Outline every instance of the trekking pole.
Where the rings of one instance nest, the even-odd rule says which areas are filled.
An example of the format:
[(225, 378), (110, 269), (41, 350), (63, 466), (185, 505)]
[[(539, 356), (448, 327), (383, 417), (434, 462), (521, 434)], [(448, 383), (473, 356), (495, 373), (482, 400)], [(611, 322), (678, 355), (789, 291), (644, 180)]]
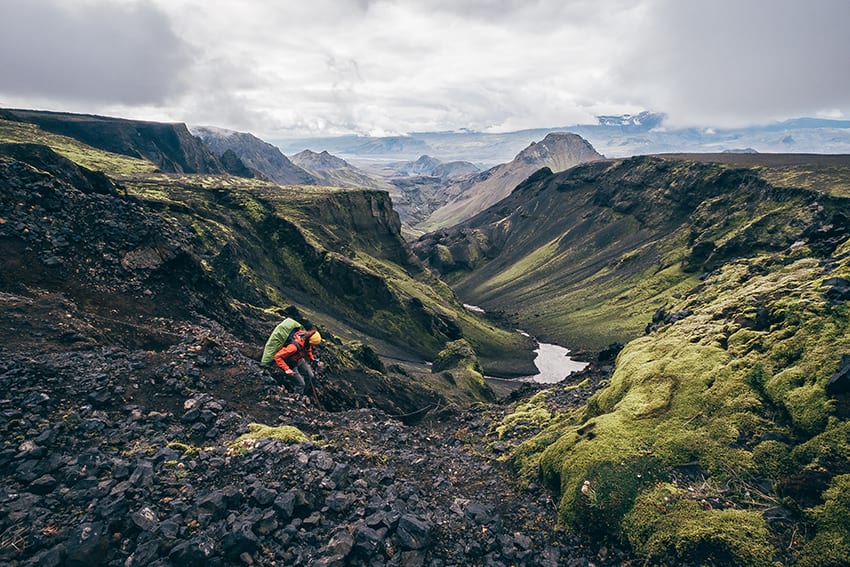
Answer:
[(308, 374), (307, 378), (310, 383), (311, 389), (317, 406), (320, 411), (325, 411), (319, 399), (318, 393), (313, 380)]

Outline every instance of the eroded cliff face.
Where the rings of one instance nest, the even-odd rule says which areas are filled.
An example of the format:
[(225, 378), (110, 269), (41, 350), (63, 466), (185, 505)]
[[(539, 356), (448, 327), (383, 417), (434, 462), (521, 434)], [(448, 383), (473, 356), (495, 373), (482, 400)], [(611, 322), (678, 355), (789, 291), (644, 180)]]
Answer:
[(312, 230), (322, 233), (333, 245), (334, 250), (339, 251), (360, 249), (369, 251), (371, 255), (400, 264), (406, 268), (417, 271), (421, 269), (420, 263), (401, 236), (401, 223), (398, 215), (394, 209), (388, 193), (381, 191), (327, 191), (314, 194), (314, 202), (305, 205), (306, 216), (304, 221)]

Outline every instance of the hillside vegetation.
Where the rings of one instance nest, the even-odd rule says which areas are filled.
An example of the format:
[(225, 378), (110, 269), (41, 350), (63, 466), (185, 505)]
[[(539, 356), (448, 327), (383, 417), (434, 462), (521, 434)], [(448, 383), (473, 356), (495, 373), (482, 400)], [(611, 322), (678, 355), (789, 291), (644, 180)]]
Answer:
[[(164, 301), (148, 281), (154, 279), (175, 287), (167, 297), (185, 294), (184, 305), (214, 319), (261, 348), (266, 335), (288, 306), (351, 344), (366, 343), (386, 354), (425, 361), (435, 358), (447, 342), (466, 337), (482, 355), (483, 364), (516, 373), (529, 370), (532, 355), (526, 338), (501, 330), (464, 309), (451, 291), (414, 257), (400, 235), (400, 224), (386, 193), (312, 186), (284, 186), (260, 180), (217, 174), (157, 173), (150, 162), (101, 150), (65, 136), (49, 133), (29, 123), (0, 120), (0, 135), (6, 143), (4, 152), (23, 176), (45, 176), (42, 182), (56, 186), (45, 194), (30, 192), (25, 199), (33, 201), (33, 215), (45, 207), (43, 200), (51, 202), (47, 218), (52, 228), (44, 227), (42, 260), (74, 252), (74, 260), (50, 266), (57, 285), (70, 275), (87, 280), (85, 266), (123, 270), (137, 283), (129, 302), (160, 304)], [(79, 176), (96, 176), (103, 198), (117, 202), (111, 209), (138, 208), (134, 224), (156, 225), (141, 232), (121, 220), (110, 221), (123, 228), (103, 236), (84, 227), (88, 217), (66, 216), (81, 205), (58, 205), (69, 199), (72, 204), (80, 200), (60, 189), (66, 184), (76, 185)], [(23, 250), (25, 240), (36, 238), (34, 225), (25, 238), (7, 223), (5, 234), (10, 251)], [(168, 281), (173, 256), (181, 257), (189, 282)], [(75, 230), (91, 236), (93, 243), (74, 235), (79, 244), (64, 244)], [(433, 386), (452, 397), (451, 387), (436, 378)], [(29, 262), (16, 254), (6, 254), (5, 263)], [(524, 362), (516, 363), (515, 351), (525, 351)], [(110, 213), (104, 213), (100, 225), (107, 224)], [(25, 284), (28, 277), (24, 272), (19, 283)], [(56, 234), (63, 234), (57, 247)]]
[[(591, 348), (615, 340), (625, 342), (608, 385), (578, 411), (546, 412), (545, 396), (521, 409), (521, 415), (539, 414), (544, 419), (537, 434), (516, 444), (509, 458), (533, 480), (539, 474), (560, 496), (559, 516), (563, 524), (608, 542), (626, 542), (652, 563), (687, 561), (714, 564), (771, 565), (789, 558), (803, 565), (841, 565), (850, 554), (849, 507), (845, 492), (850, 474), (850, 326), (850, 227), (847, 158), (835, 157), (827, 168), (821, 160), (793, 158), (741, 168), (688, 157), (645, 157), (581, 166), (559, 175), (541, 171), (502, 202), (459, 227), (429, 236), (418, 243), (417, 252), (447, 273), (463, 298), (491, 309), (508, 309), (528, 329)], [(510, 415), (501, 433), (512, 431)]]
[[(605, 161), (582, 165), (557, 175), (542, 169), (518, 187), (508, 198), (459, 226), (429, 234), (413, 245), (418, 255), (440, 271), (464, 301), (507, 314), (524, 328), (572, 348), (599, 350), (613, 341), (625, 341), (641, 334), (657, 310), (698, 283), (700, 276), (741, 255), (784, 250), (800, 239), (820, 239), (819, 229), (841, 213), (848, 172), (840, 167), (829, 176), (819, 167), (823, 189), (794, 188), (767, 180), (780, 175), (787, 181), (793, 175), (790, 169), (761, 171), (672, 158), (640, 157), (627, 160)], [(798, 166), (796, 176), (807, 169)]]

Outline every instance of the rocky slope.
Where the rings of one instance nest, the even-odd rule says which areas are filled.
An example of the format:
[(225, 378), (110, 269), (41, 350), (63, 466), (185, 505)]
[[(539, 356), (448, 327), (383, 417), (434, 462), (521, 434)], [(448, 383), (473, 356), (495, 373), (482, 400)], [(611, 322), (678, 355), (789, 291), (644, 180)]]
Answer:
[(218, 128), (197, 126), (191, 128), (192, 133), (197, 136), (218, 156), (223, 156), (229, 151), (239, 158), (244, 164), (253, 170), (260, 173), (262, 177), (281, 184), (316, 184), (316, 180), (307, 172), (293, 163), (276, 147), (248, 133), (237, 132)]
[(415, 227), (425, 231), (431, 231), (456, 224), (471, 217), (508, 196), (514, 188), (534, 172), (545, 167), (557, 172), (565, 170), (582, 163), (595, 161), (602, 158), (587, 141), (574, 134), (566, 133), (550, 133), (540, 142), (534, 142), (517, 155), (511, 162), (494, 167), (477, 175), (449, 185), (441, 191), (441, 200), (444, 204), (433, 212), (426, 221)]
[[(0, 272), (0, 471), (0, 559), (6, 565), (413, 565), (434, 564), (551, 565), (622, 561), (623, 551), (587, 548), (588, 543), (555, 527), (550, 495), (539, 483), (523, 488), (497, 457), (518, 441), (494, 429), (510, 406), (461, 409), (486, 391), (477, 361), (467, 359), (462, 339), (438, 357), (437, 374), (421, 363), (398, 361), (387, 368), (371, 347), (343, 339), (345, 312), (333, 317), (334, 286), (356, 299), (338, 303), (338, 310), (391, 308), (408, 353), (416, 353), (418, 337), (454, 334), (475, 326), (434, 311), (433, 298), (414, 289), (415, 295), (399, 296), (404, 268), (421, 270), (398, 235), (398, 223), (383, 193), (287, 191), (263, 182), (204, 176), (135, 175), (122, 177), (121, 186), (105, 174), (85, 169), (43, 145), (16, 143), (0, 147), (0, 243), (4, 252)], [(310, 398), (289, 394), (281, 377), (256, 363), (264, 336), (284, 311), (256, 306), (265, 294), (297, 298), (303, 312), (290, 307), (284, 313), (317, 322), (326, 338), (320, 352), (327, 365)], [(274, 250), (282, 250), (287, 271), (257, 287), (251, 280)], [(564, 408), (588, 398), (601, 374), (562, 394)], [(322, 243), (333, 236), (339, 239), (331, 256)], [(269, 244), (252, 243), (256, 226)], [(3, 136), (32, 133), (9, 127)], [(97, 163), (113, 163), (111, 156), (99, 156)]]

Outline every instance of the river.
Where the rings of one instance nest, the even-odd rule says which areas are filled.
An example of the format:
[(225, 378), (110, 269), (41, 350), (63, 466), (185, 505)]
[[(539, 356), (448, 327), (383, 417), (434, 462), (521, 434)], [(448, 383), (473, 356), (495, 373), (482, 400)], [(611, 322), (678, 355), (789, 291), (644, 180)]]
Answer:
[(583, 370), (589, 363), (574, 360), (568, 356), (570, 350), (557, 344), (539, 343), (535, 350), (536, 356), (534, 363), (538, 370), (538, 374), (519, 380), (528, 380), (540, 383), (556, 383), (565, 379), (569, 374)]
[[(568, 356), (570, 350), (559, 345), (538, 342), (535, 350), (536, 356), (534, 363), (538, 370), (538, 374), (515, 379), (517, 381), (531, 381), (540, 383), (553, 384), (563, 381), (570, 374), (584, 369), (589, 363), (574, 360)], [(483, 309), (475, 305), (463, 304), (466, 309), (479, 313), (486, 313)], [(518, 330), (522, 335), (529, 336), (525, 331)]]

